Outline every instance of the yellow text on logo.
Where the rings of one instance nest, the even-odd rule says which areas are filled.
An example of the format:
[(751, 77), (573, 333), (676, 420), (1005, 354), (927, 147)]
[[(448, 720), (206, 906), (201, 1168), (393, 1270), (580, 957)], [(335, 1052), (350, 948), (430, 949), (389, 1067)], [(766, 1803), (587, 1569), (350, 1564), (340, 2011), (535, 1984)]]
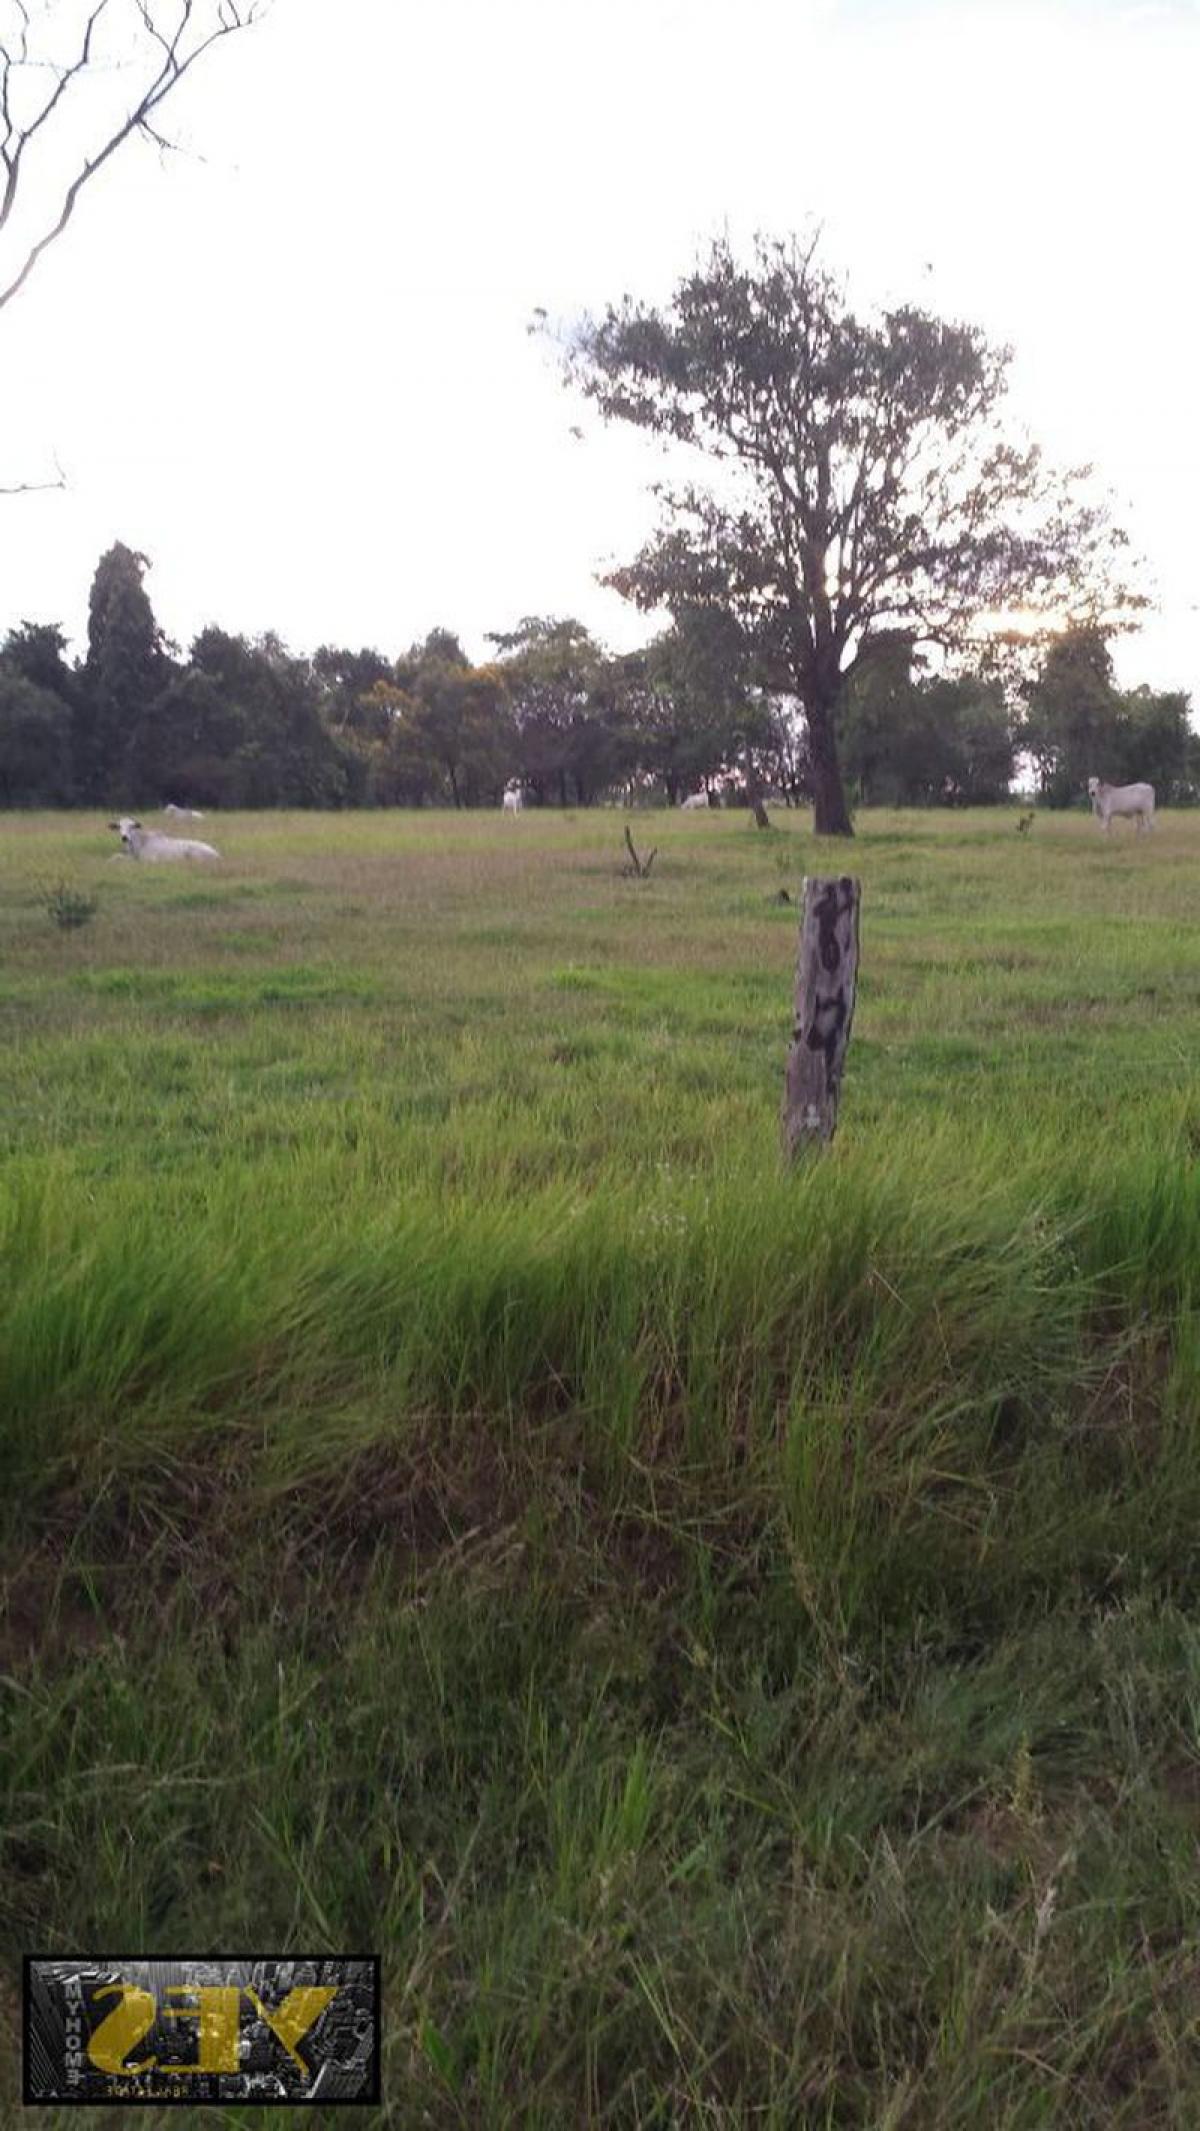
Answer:
[[(242, 1990), (235, 1986), (169, 1986), (167, 1998), (191, 1998), (194, 2004), (161, 2007), (162, 2019), (198, 2021), (198, 2053), (195, 2063), (170, 2063), (160, 2068), (173, 2074), (235, 2074), (241, 2069), (238, 2049)], [(152, 2055), (130, 2064), (125, 2060), (155, 2025), (161, 2011), (152, 1993), (129, 1983), (113, 1983), (98, 1987), (92, 2001), (115, 1995), (120, 2001), (93, 2030), (86, 2051), (94, 2066), (110, 2075), (126, 2079), (157, 2068), (160, 2061)], [(339, 1987), (306, 1986), (293, 1989), (275, 2009), (267, 2008), (253, 1988), (246, 1987), (245, 1994), (306, 2079), (310, 2072), (296, 2046), (336, 1995)]]

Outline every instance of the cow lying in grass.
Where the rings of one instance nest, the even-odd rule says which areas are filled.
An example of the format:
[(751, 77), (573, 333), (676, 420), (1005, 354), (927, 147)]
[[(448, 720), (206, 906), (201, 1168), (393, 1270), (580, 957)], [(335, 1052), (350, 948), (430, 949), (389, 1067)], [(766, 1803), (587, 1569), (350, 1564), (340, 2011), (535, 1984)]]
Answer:
[(1133, 817), (1139, 830), (1153, 828), (1155, 806), (1155, 790), (1149, 783), (1138, 783), (1120, 787), (1110, 785), (1092, 776), (1087, 787), (1095, 815), (1108, 834), (1113, 815)]
[(122, 817), (108, 825), (120, 834), (124, 852), (132, 859), (154, 862), (196, 858), (201, 859), (216, 859), (221, 855), (213, 846), (197, 840), (173, 837), (145, 830), (139, 821), (130, 817)]
[(200, 810), (189, 807), (177, 805), (173, 802), (167, 802), (164, 807), (163, 812), (168, 818), (196, 820), (205, 818)]

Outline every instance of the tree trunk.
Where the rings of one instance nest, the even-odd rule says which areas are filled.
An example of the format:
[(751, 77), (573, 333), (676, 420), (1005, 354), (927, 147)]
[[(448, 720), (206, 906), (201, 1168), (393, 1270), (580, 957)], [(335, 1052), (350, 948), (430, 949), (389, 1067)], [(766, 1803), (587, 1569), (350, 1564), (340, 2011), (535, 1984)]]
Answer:
[(848, 809), (837, 751), (835, 730), (829, 706), (822, 703), (805, 703), (811, 754), (811, 774), (814, 796), (814, 832), (818, 835), (850, 837), (854, 833)]
[(757, 827), (768, 831), (771, 827), (764, 800), (762, 782), (748, 746), (743, 750), (743, 774), (748, 803)]
[(793, 1035), (786, 1068), (781, 1124), (785, 1156), (790, 1162), (804, 1149), (830, 1141), (834, 1134), (842, 1073), (853, 1019), (858, 952), (859, 880), (849, 877), (804, 879), (796, 979)]

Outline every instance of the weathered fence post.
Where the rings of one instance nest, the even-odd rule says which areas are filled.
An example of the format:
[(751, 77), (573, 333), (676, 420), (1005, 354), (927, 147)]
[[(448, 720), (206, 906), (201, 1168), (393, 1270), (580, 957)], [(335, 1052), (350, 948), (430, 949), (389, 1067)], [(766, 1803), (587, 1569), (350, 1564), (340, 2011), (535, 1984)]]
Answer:
[(802, 1149), (829, 1141), (834, 1134), (842, 1073), (853, 1017), (858, 954), (859, 880), (849, 877), (809, 877), (804, 880), (796, 977), (793, 1036), (787, 1062), (781, 1123), (785, 1157), (791, 1162)]

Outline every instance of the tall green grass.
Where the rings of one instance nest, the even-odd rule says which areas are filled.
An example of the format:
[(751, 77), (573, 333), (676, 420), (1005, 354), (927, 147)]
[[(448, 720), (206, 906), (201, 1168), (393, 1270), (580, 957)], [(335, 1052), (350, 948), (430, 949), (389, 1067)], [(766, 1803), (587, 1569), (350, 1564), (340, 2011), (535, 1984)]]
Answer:
[[(1188, 2125), (1200, 2099), (1191, 1988), (1200, 1793), (1197, 1040), (1200, 826), (1165, 818), (1156, 841), (1099, 846), (1081, 821), (1039, 819), (1027, 848), (1006, 817), (868, 817), (853, 857), (864, 878), (863, 981), (837, 1143), (784, 1176), (776, 1136), (795, 926), (774, 889), (828, 859), (794, 823), (761, 840), (736, 819), (664, 821), (653, 881), (623, 882), (612, 820), (252, 819), (222, 823), (223, 870), (200, 883), (114, 867), (86, 822), (29, 817), (0, 846), (5, 1132), (0, 1178), (0, 1552), (8, 1592), (0, 1629), (1, 1924), (8, 1949), (380, 1948), (387, 1978), (387, 2124)], [(83, 935), (47, 929), (33, 885), (49, 866), (98, 883), (99, 915)]]

